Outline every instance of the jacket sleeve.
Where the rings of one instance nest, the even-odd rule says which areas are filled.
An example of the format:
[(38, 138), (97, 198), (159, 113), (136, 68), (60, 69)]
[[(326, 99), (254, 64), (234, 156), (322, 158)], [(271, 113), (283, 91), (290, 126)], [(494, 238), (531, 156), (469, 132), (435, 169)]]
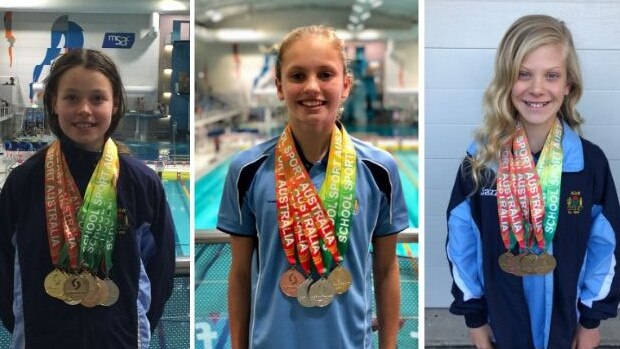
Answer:
[(155, 243), (155, 252), (146, 265), (146, 272), (151, 283), (151, 304), (147, 313), (147, 317), (151, 325), (151, 331), (154, 331), (156, 325), (162, 316), (165, 304), (171, 295), (173, 289), (175, 270), (175, 228), (170, 209), (168, 205), (162, 183), (157, 179), (153, 184), (155, 187), (150, 196), (153, 196), (155, 210), (151, 230)]
[(12, 332), (14, 325), (14, 316), (12, 308), (13, 302), (15, 249), (13, 237), (18, 215), (18, 202), (15, 195), (17, 191), (14, 187), (16, 183), (14, 183), (13, 176), (9, 175), (0, 193), (0, 317), (5, 327)]
[(461, 164), (456, 178), (447, 212), (448, 232), (446, 250), (450, 268), (453, 279), (452, 292), (454, 299), (449, 311), (457, 315), (464, 315), (467, 326), (471, 328), (479, 327), (487, 323), (487, 307), (484, 295), (481, 265), (480, 236), (479, 231), (472, 217), (469, 194), (472, 188), (471, 179), (465, 175), (464, 166), (466, 166), (467, 159)]
[(614, 182), (611, 173), (608, 162), (603, 153), (599, 150), (600, 156), (595, 160), (594, 173), (595, 180), (593, 197), (592, 220), (584, 264), (582, 281), (580, 285), (580, 299), (578, 305), (580, 316), (579, 323), (586, 328), (594, 328), (598, 326), (601, 320), (616, 316), (618, 305), (620, 301), (620, 270), (618, 264), (620, 253), (618, 242), (620, 230), (620, 208)]

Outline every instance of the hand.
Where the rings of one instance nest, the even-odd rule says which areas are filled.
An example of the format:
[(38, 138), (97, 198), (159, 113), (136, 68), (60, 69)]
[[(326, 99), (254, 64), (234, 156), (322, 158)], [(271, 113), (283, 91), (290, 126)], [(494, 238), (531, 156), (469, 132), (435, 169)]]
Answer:
[(472, 343), (478, 349), (490, 349), (494, 348), (493, 344), (491, 343), (491, 339), (493, 336), (492, 330), (488, 324), (482, 326), (477, 328), (470, 328), (470, 339)]
[(592, 349), (597, 347), (600, 343), (600, 335), (599, 328), (587, 329), (583, 327), (579, 324), (575, 333), (571, 349)]

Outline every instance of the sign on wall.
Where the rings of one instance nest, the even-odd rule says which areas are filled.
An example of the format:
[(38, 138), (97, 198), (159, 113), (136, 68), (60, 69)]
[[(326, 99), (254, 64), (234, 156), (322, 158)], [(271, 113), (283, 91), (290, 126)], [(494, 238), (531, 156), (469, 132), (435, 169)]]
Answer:
[(135, 33), (105, 33), (102, 48), (118, 48), (127, 49), (131, 48), (135, 40)]

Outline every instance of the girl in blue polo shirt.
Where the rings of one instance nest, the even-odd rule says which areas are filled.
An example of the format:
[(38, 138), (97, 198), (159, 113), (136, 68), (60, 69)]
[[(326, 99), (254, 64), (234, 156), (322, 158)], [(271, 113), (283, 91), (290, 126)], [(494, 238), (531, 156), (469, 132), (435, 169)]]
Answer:
[(594, 348), (599, 344), (599, 321), (615, 316), (620, 301), (618, 233), (620, 229), (620, 208), (608, 162), (601, 149), (576, 133), (583, 120), (575, 108), (583, 88), (577, 56), (570, 32), (564, 23), (550, 16), (532, 15), (519, 18), (504, 35), (497, 52), (494, 77), (484, 96), (485, 119), (458, 172), (447, 213), (448, 225), (447, 253), (454, 282), (452, 290), (455, 299), (450, 308), (451, 313), (464, 316), (473, 344), (478, 348), (490, 348), (493, 341), (502, 349), (542, 348)]
[[(271, 349), (276, 348), (338, 348), (349, 349), (372, 348), (371, 321), (371, 265), (374, 277), (381, 348), (395, 348), (399, 319), (399, 271), (395, 254), (396, 234), (408, 227), (408, 218), (395, 162), (389, 154), (349, 136), (343, 125), (338, 121), (339, 109), (351, 90), (352, 78), (348, 71), (344, 44), (331, 29), (319, 26), (296, 28), (284, 38), (279, 49), (276, 68), (276, 84), (278, 96), (285, 103), (288, 113), (288, 123), (280, 136), (236, 155), (230, 167), (218, 217), (218, 229), (231, 234), (232, 264), (229, 279), (229, 316), (233, 348)], [(372, 242), (374, 251), (372, 258), (368, 248)]]

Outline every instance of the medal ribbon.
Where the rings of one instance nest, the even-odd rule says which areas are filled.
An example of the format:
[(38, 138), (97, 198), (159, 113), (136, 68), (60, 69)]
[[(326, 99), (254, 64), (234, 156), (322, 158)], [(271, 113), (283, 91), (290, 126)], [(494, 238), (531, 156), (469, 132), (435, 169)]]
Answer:
[[(330, 268), (332, 259), (341, 261), (341, 252), (346, 252), (355, 186), (355, 152), (348, 136), (335, 126), (332, 136), (330, 147), (330, 157), (327, 168), (327, 177), (334, 177), (326, 180), (321, 189), (326, 194), (332, 191), (324, 189), (330, 186), (330, 180), (336, 183), (332, 185), (338, 192), (335, 198), (336, 205), (334, 207), (332, 196), (330, 206), (323, 201), (323, 195), (319, 196), (294, 146), (290, 126), (287, 126), (281, 136), (276, 147), (276, 203), (278, 214), (279, 232), (287, 260), (293, 265), (295, 252), (300, 263), (309, 276), (309, 254), (318, 273), (324, 275)], [(347, 147), (344, 153), (347, 169), (343, 170), (341, 165), (343, 153), (343, 146)], [(334, 222), (344, 222), (345, 229), (334, 229)], [(349, 211), (341, 215), (341, 205)], [(291, 239), (292, 234), (297, 245), (297, 251), (294, 250), (295, 245)], [(336, 211), (335, 219), (327, 212)], [(343, 172), (346, 179), (340, 179)], [(325, 249), (326, 253), (322, 256), (321, 251)], [(322, 262), (327, 257), (325, 266)], [(339, 220), (338, 215), (345, 218)]]
[(105, 259), (104, 267), (106, 274), (112, 267), (112, 254), (117, 226), (117, 213), (116, 186), (120, 168), (117, 148), (112, 140), (108, 139), (104, 147), (102, 155), (87, 186), (83, 203), (78, 213), (77, 217), (82, 235), (82, 240), (80, 246), (80, 261), (83, 267), (91, 269), (99, 267), (103, 257)]
[(111, 256), (116, 228), (116, 183), (119, 171), (118, 155), (116, 145), (109, 138), (104, 147), (103, 153), (88, 184), (83, 203), (76, 184), (72, 177), (58, 141), (53, 142), (47, 150), (45, 162), (45, 205), (48, 240), (52, 262), (56, 267), (65, 264), (68, 255), (70, 269), (76, 271), (81, 267), (93, 270), (99, 266), (104, 254), (106, 273), (112, 266)]
[(521, 251), (533, 246), (533, 239), (537, 242), (539, 248), (544, 251), (553, 238), (559, 211), (559, 200), (562, 164), (563, 157), (561, 148), (562, 126), (560, 121), (556, 120), (545, 142), (540, 160), (535, 168), (525, 132), (521, 123), (517, 124), (515, 135), (501, 150), (497, 181), (498, 214), (500, 223), (500, 231), (504, 245), (507, 250), (511, 249), (511, 235), (518, 243)]
[(54, 142), (47, 150), (45, 161), (45, 176), (44, 180), (45, 184), (45, 203), (46, 221), (48, 236), (48, 242), (50, 249), (51, 261), (54, 266), (58, 267), (62, 265), (66, 267), (67, 257), (69, 258), (69, 265), (71, 269), (76, 270), (78, 266), (78, 242), (80, 238), (80, 233), (75, 218), (75, 209), (73, 205), (76, 201), (74, 197), (77, 191), (77, 203), (81, 200), (75, 184), (72, 179), (66, 182), (64, 174), (66, 162), (62, 153), (59, 142)]
[[(333, 130), (325, 181), (321, 187), (320, 193), (320, 197), (329, 216), (334, 222), (340, 256), (338, 263), (342, 261), (347, 252), (349, 243), (349, 234), (351, 230), (351, 223), (355, 202), (356, 158), (355, 150), (352, 142), (345, 128), (339, 122)], [(332, 260), (330, 254), (324, 253), (325, 263), (329, 271)]]

